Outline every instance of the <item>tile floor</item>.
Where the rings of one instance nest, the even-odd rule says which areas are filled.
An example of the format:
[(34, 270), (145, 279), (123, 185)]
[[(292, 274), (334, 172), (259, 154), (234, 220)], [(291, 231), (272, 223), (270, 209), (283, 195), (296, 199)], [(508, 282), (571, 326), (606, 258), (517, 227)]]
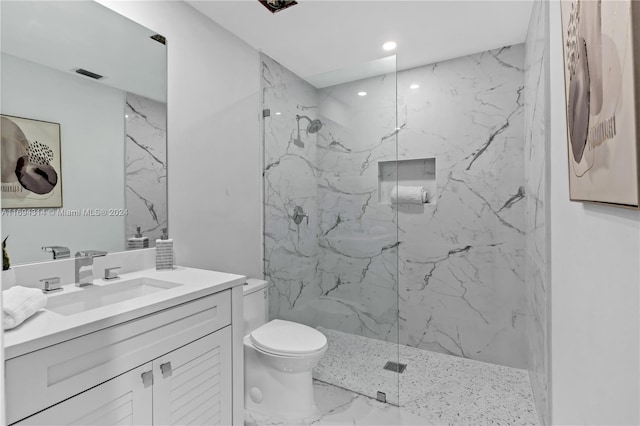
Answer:
[(300, 421), (291, 421), (276, 417), (269, 417), (253, 412), (246, 411), (245, 426), (294, 426), (305, 425), (324, 426), (335, 425), (382, 426), (401, 425), (414, 426), (431, 425), (427, 419), (422, 418), (396, 406), (379, 402), (368, 397), (318, 381), (314, 381), (314, 387), (316, 403), (318, 407), (318, 415)]
[[(538, 425), (529, 379), (526, 371), (403, 346), (327, 329), (320, 329), (328, 337), (329, 345), (327, 352), (314, 371), (314, 384), (319, 415), (296, 423), (276, 418), (269, 418), (248, 412), (245, 424), (253, 426), (272, 425), (381, 425), (465, 425)], [(387, 360), (397, 361), (407, 364), (407, 369), (401, 375), (382, 369)], [(386, 392), (388, 404), (380, 403), (374, 399), (378, 391)]]

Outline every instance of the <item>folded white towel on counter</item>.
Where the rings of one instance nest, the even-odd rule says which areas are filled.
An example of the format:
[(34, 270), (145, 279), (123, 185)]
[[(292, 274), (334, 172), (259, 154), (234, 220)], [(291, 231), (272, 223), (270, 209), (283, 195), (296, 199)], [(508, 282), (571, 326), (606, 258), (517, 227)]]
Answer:
[(418, 186), (397, 186), (392, 189), (391, 195), (391, 199), (392, 203), (405, 204), (423, 204), (428, 202), (428, 194), (424, 187)]
[(13, 328), (19, 325), (39, 310), (45, 307), (47, 302), (47, 296), (42, 293), (42, 289), (30, 288), (19, 286), (15, 286), (2, 292), (3, 327), (5, 330)]

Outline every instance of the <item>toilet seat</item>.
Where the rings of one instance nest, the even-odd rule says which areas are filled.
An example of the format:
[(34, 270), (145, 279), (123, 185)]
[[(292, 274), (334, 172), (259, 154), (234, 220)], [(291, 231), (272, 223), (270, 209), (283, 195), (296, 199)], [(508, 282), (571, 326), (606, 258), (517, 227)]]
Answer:
[(276, 355), (293, 357), (310, 355), (316, 353), (325, 349), (327, 345), (327, 339), (322, 333), (312, 328), (305, 325), (283, 320), (276, 319), (262, 326), (250, 333), (250, 340), (256, 348), (262, 351)]

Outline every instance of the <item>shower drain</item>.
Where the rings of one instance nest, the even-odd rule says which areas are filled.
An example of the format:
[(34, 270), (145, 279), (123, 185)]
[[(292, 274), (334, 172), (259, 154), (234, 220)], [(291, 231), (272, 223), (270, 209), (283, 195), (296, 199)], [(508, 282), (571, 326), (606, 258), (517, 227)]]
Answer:
[(383, 369), (399, 373), (403, 373), (405, 370), (407, 366), (406, 364), (393, 362), (394, 361), (389, 361), (384, 365)]

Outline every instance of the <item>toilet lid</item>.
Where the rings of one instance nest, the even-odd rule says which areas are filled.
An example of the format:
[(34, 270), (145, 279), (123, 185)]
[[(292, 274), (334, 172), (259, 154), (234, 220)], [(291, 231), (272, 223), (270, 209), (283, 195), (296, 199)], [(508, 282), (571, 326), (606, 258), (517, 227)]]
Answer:
[(277, 319), (271, 321), (255, 330), (250, 335), (251, 341), (257, 348), (273, 354), (292, 355), (301, 355), (310, 354), (322, 350), (327, 344), (327, 339), (322, 333), (312, 328), (305, 325)]

